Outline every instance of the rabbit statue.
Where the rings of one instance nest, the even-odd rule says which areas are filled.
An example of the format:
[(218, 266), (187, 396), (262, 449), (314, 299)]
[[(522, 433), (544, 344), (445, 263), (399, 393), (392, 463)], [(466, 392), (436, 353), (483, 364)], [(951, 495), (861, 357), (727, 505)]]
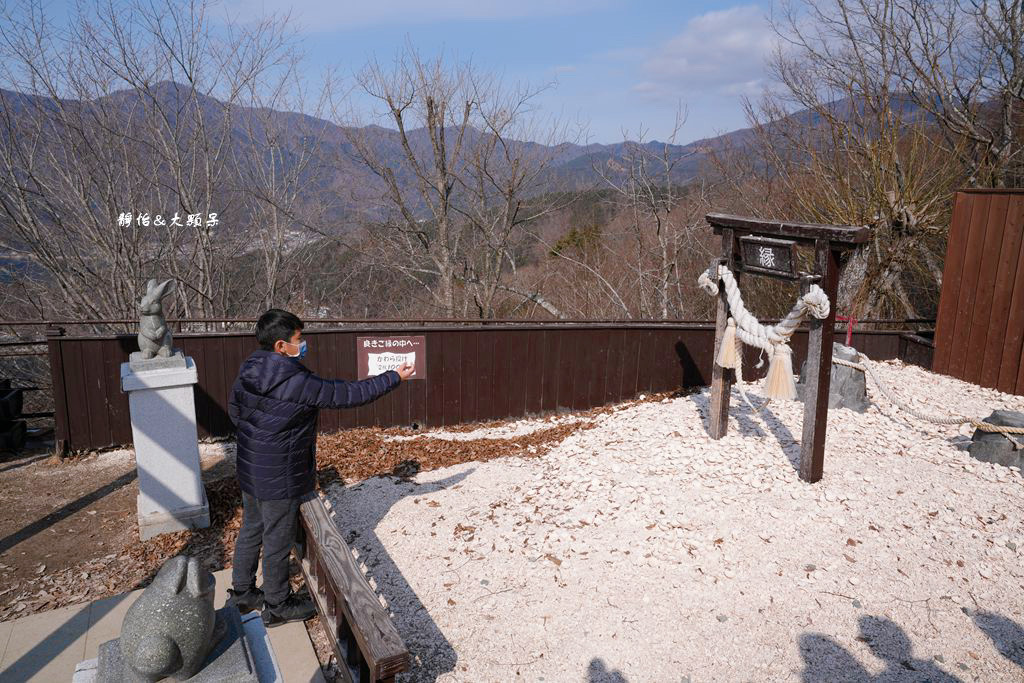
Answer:
[(156, 681), (169, 677), (181, 681), (190, 678), (202, 668), (209, 653), (217, 642), (216, 615), (213, 604), (214, 577), (201, 566), (197, 558), (178, 554), (161, 567), (152, 583), (128, 610), (123, 621), (120, 644), (124, 667), (121, 680)]
[(142, 360), (148, 360), (158, 356), (165, 358), (172, 356), (172, 336), (164, 318), (161, 301), (164, 297), (174, 291), (174, 280), (168, 280), (158, 284), (156, 279), (150, 279), (147, 283), (147, 290), (140, 302), (139, 307), (141, 316), (138, 340)]

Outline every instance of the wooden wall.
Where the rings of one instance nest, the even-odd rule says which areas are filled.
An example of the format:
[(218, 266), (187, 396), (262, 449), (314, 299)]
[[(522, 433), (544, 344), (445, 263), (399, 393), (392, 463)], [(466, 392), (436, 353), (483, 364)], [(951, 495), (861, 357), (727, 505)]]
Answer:
[[(358, 426), (438, 426), (589, 408), (637, 397), (641, 393), (672, 391), (707, 385), (710, 381), (714, 330), (710, 324), (629, 324), (550, 323), (494, 326), (310, 329), (303, 332), (311, 348), (303, 363), (324, 378), (356, 379), (356, 336), (424, 334), (427, 346), (427, 379), (406, 382), (379, 401), (355, 410), (321, 410), (319, 429), (326, 432)], [(69, 450), (96, 449), (132, 443), (127, 396), (120, 391), (120, 366), (138, 346), (133, 334), (103, 337), (49, 336), (48, 341), (54, 392), (56, 439)], [(242, 362), (256, 347), (252, 333), (210, 333), (175, 335), (174, 344), (195, 360), (198, 374), (195, 396), (199, 437), (227, 436), (234, 431), (226, 412), (228, 394)], [(903, 346), (899, 331), (854, 332), (854, 346), (878, 361), (900, 357)], [(800, 329), (793, 338), (794, 367), (798, 372), (806, 352), (807, 332)], [(768, 366), (756, 370), (757, 355), (750, 348), (744, 361), (746, 380), (762, 377)]]
[(1024, 394), (1024, 364), (1022, 346), (1024, 339), (1024, 190), (969, 190), (956, 193), (948, 241), (935, 338), (934, 370), (975, 384), (1009, 393)]

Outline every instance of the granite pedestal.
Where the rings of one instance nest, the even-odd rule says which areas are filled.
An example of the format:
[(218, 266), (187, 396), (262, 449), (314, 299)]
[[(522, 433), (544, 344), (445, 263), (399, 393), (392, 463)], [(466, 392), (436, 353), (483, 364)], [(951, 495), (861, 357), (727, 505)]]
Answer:
[(133, 354), (130, 362), (121, 364), (121, 389), (128, 393), (139, 483), (137, 503), (140, 536), (144, 540), (163, 533), (210, 526), (209, 508), (201, 478), (193, 385), (197, 382), (197, 373), (193, 358), (182, 355), (179, 351), (170, 357), (142, 360), (139, 354)]
[[(870, 403), (867, 399), (865, 372), (836, 363), (832, 363), (831, 373), (828, 409), (845, 408), (861, 413), (865, 412)], [(855, 363), (860, 363), (858, 352), (852, 348), (834, 341), (833, 346), (833, 357)], [(802, 401), (805, 384), (804, 379), (808, 373), (808, 361), (805, 361), (801, 369), (800, 380), (797, 385), (798, 396)]]
[[(976, 430), (973, 435), (969, 448), (969, 452), (972, 457), (981, 461), (1011, 467), (1024, 468), (1024, 449), (1019, 448), (1001, 433)], [(1024, 428), (1024, 413), (1007, 410), (996, 410), (986, 418), (985, 422), (996, 425), (1002, 426)], [(1014, 434), (1013, 438), (1019, 443), (1024, 444), (1024, 435)]]

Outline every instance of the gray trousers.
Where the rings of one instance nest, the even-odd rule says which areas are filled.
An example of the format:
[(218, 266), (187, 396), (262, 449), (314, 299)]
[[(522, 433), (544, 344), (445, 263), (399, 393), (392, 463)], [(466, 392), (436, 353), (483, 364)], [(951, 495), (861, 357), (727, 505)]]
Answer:
[(234, 554), (232, 574), (233, 589), (239, 593), (254, 588), (261, 547), (263, 551), (263, 589), (265, 602), (271, 605), (277, 605), (284, 601), (289, 594), (289, 561), (291, 549), (298, 539), (300, 529), (299, 514), (301, 499), (261, 500), (243, 492), (243, 520), (237, 539)]

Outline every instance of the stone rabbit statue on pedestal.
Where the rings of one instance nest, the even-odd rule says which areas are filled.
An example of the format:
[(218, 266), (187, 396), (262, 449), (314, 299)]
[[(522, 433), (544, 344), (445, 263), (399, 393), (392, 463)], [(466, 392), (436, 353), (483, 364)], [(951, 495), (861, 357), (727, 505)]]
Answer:
[(153, 582), (129, 609), (124, 619), (120, 639), (120, 646), (124, 667), (121, 680), (156, 681), (169, 677), (182, 681), (194, 676), (201, 669), (208, 654), (223, 634), (215, 633), (215, 612), (213, 604), (214, 577), (201, 566), (197, 558), (180, 555), (169, 559), (159, 570)]
[(168, 280), (158, 284), (156, 279), (150, 279), (147, 283), (147, 290), (139, 305), (141, 315), (138, 342), (141, 354), (141, 359), (148, 360), (158, 356), (166, 359), (172, 355), (172, 336), (164, 318), (161, 300), (166, 296), (174, 291), (174, 280)]

